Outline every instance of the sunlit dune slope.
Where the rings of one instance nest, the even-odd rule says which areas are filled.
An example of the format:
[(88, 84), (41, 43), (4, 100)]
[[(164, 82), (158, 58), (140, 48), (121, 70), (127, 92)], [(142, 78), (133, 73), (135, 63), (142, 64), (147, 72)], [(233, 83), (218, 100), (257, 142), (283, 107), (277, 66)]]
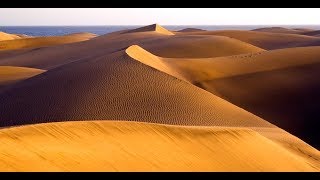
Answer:
[(139, 28), (131, 30), (125, 31), (125, 33), (129, 33), (142, 32), (147, 32), (149, 31), (158, 33), (168, 35), (174, 35), (174, 33), (172, 33), (172, 32), (157, 24), (151, 24), (153, 25), (146, 26)]
[(146, 122), (150, 122), (185, 125), (205, 125), (228, 126), (272, 127), (272, 125), (252, 114), (237, 107), (218, 97), (187, 82), (181, 80), (151, 67), (132, 58), (126, 54), (125, 50), (95, 58), (78, 61), (50, 70), (45, 73), (30, 79), (28, 81), (15, 84), (5, 91), (0, 92), (0, 111), (1, 117), (0, 126), (6, 126), (65, 120), (110, 119), (142, 120)]
[(19, 67), (4, 66), (0, 66), (0, 87), (14, 83), (32, 77), (41, 73), (45, 71), (44, 70), (31, 68)]
[(76, 33), (78, 34), (73, 34), (61, 36), (43, 37), (26, 38), (20, 39), (10, 40), (4, 41), (0, 41), (0, 50), (8, 50), (24, 48), (33, 48), (49, 46), (61, 44), (71, 43), (75, 42), (84, 41), (92, 38), (97, 36), (95, 34), (87, 33)]
[(4, 129), (0, 130), (0, 149), (1, 153), (0, 170), (5, 171), (319, 171), (319, 167), (312, 166), (304, 158), (292, 153), (283, 147), (260, 135), (252, 130), (240, 128), (216, 127), (192, 127), (172, 126), (131, 122), (123, 122), (87, 121), (83, 122), (55, 123), (34, 125)]
[(270, 50), (275, 49), (294, 47), (313, 46), (320, 41), (320, 37), (315, 37), (303, 35), (293, 34), (276, 33), (266, 32), (249, 31), (241, 30), (223, 30), (219, 31), (213, 31), (195, 32), (191, 32), (186, 34), (212, 35), (219, 35), (237, 39), (251, 44), (261, 48)]
[(0, 31), (0, 41), (12, 40), (16, 39), (20, 39), (20, 37), (18, 35), (5, 33)]

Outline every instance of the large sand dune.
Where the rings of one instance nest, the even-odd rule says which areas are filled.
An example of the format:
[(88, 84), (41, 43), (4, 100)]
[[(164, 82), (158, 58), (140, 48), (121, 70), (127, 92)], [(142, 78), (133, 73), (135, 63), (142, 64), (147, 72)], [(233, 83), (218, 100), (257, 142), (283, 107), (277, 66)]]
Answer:
[(61, 36), (43, 37), (24, 38), (20, 39), (8, 40), (4, 41), (0, 41), (0, 50), (8, 50), (26, 48), (32, 48), (43, 47), (61, 44), (71, 43), (76, 42), (83, 41), (96, 37), (96, 35), (89, 33), (76, 33), (78, 34), (73, 34)]
[[(318, 85), (320, 83), (317, 79), (319, 70), (318, 67), (320, 63), (320, 47), (306, 47), (283, 49), (250, 54), (239, 55), (219, 58), (183, 59), (166, 58), (158, 57), (137, 46), (132, 46), (125, 51), (133, 58), (147, 65), (178, 78), (192, 83), (228, 100), (233, 103), (250, 111), (291, 132), (317, 147), (319, 146), (317, 139), (320, 138), (317, 132), (317, 124), (318, 115), (316, 107), (318, 106), (319, 99), (317, 93), (319, 89)], [(277, 97), (276, 99), (271, 97)]]
[[(2, 114), (0, 124), (2, 126), (6, 126), (65, 120), (106, 119), (112, 119), (143, 120), (147, 122), (188, 125), (210, 125), (233, 126), (272, 127), (272, 125), (248, 112), (233, 105), (222, 99), (191, 84), (159, 71), (133, 59), (125, 53), (125, 49), (121, 51), (100, 57), (91, 59), (87, 59), (68, 64), (48, 71), (45, 73), (17, 84), (13, 85), (8, 89), (0, 93), (0, 114)], [(25, 109), (21, 112), (17, 109)]]
[(296, 155), (280, 145), (260, 135), (252, 130), (241, 128), (213, 127), (193, 127), (169, 126), (143, 123), (125, 122), (117, 122), (90, 121), (84, 122), (55, 123), (35, 125), (5, 129), (0, 130), (0, 149), (1, 153), (0, 170), (5, 171), (319, 171), (319, 165), (311, 164), (303, 157)]
[(15, 83), (22, 80), (32, 77), (41, 73), (45, 71), (43, 70), (31, 68), (19, 67), (4, 66), (0, 66), (0, 87), (5, 86), (10, 84)]

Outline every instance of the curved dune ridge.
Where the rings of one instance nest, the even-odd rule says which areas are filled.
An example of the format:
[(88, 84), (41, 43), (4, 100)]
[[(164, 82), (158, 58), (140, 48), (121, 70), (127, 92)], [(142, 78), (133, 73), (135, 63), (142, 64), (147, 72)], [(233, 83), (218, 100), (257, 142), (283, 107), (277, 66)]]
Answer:
[(126, 31), (125, 33), (129, 33), (142, 32), (150, 32), (148, 31), (155, 32), (161, 34), (170, 35), (174, 35), (174, 33), (157, 24), (151, 24), (153, 25), (146, 26), (139, 28), (131, 30)]
[(158, 38), (154, 40), (154, 43), (149, 42), (144, 44), (137, 44), (156, 55), (163, 57), (176, 58), (205, 58), (214, 57), (235, 55), (249, 53), (254, 53), (264, 51), (264, 49), (260, 48), (244, 42), (234, 39), (228, 37), (207, 35), (185, 35), (181, 34), (183, 35), (168, 36), (164, 38)]
[[(250, 54), (239, 55), (226, 57), (189, 59), (185, 58), (164, 58), (155, 56), (138, 46), (131, 46), (126, 51), (129, 56), (145, 64), (183, 80), (188, 81), (239, 106), (244, 108), (297, 135), (316, 147), (319, 147), (317, 128), (316, 122), (318, 117), (316, 107), (318, 103), (318, 91), (320, 82), (317, 79), (319, 73), (320, 55), (320, 47), (304, 47), (283, 49)], [(291, 99), (295, 99), (300, 105), (293, 103)], [(307, 110), (310, 117), (306, 119), (305, 116)], [(313, 67), (309, 71), (307, 67)], [(279, 97), (274, 100), (273, 96)], [(291, 112), (293, 108), (296, 112)], [(312, 92), (307, 89), (313, 89)]]
[(253, 73), (297, 66), (301, 66), (311, 64), (320, 63), (320, 47), (317, 46), (313, 47), (306, 47), (292, 48), (268, 51), (231, 56), (211, 58), (165, 58), (156, 56), (136, 45), (132, 45), (126, 51), (129, 56), (152, 67), (160, 70), (174, 76), (185, 80), (187, 79), (193, 82), (199, 82), (209, 80)]
[(307, 36), (305, 35), (295, 34), (280, 33), (262, 32), (254, 31), (236, 30), (221, 30), (217, 31), (213, 31), (193, 32), (184, 33), (187, 34), (210, 35), (216, 35), (225, 36), (243, 41), (258, 47), (269, 50), (284, 48), (297, 47), (311, 46), (315, 46), (319, 43), (320, 39), (319, 37)]
[[(12, 86), (7, 90), (0, 93), (0, 113), (2, 114), (0, 124), (2, 126), (8, 126), (65, 120), (108, 119), (119, 119), (134, 120), (139, 119), (148, 122), (185, 125), (206, 125), (252, 127), (273, 127), (273, 125), (250, 113), (212, 94), (194, 86), (191, 84), (159, 71), (135, 60), (126, 54), (124, 50), (100, 57), (72, 63), (50, 70), (45, 73), (31, 79), (26, 82), (19, 83)], [(25, 109), (21, 112), (17, 109)], [(22, 101), (26, 103), (19, 103)]]
[(0, 50), (9, 50), (25, 48), (33, 48), (49, 46), (57, 45), (62, 44), (71, 43), (88, 40), (97, 36), (95, 34), (87, 33), (75, 33), (77, 34), (62, 35), (64, 36), (38, 37), (28, 38), (16, 39), (12, 40), (0, 41)]
[(11, 40), (18, 39), (22, 38), (19, 36), (14, 34), (10, 34), (6, 33), (0, 31), (0, 41)]
[(126, 52), (130, 57), (156, 69), (166, 73), (183, 80), (186, 80), (179, 72), (171, 67), (169, 66), (171, 65), (163, 61), (163, 59), (154, 55), (140, 47), (136, 45), (132, 45), (126, 49)]
[(3, 86), (18, 82), (19, 81), (35, 76), (44, 72), (46, 71), (44, 70), (32, 68), (20, 67), (4, 66), (0, 66), (0, 87)]
[(310, 164), (304, 158), (292, 153), (283, 147), (251, 130), (242, 128), (214, 127), (190, 127), (162, 125), (145, 123), (107, 121), (88, 121), (84, 122), (68, 122), (33, 125), (4, 129), (0, 130), (0, 149), (1, 153), (0, 170), (5, 171), (319, 171), (319, 167)]

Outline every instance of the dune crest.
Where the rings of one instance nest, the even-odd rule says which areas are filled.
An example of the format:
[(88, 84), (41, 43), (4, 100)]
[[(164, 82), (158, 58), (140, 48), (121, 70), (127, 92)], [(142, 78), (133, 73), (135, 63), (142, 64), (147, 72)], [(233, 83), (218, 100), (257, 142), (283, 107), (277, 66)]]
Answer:
[(85, 122), (68, 122), (41, 124), (10, 128), (0, 130), (0, 149), (1, 153), (0, 170), (5, 171), (319, 171), (319, 167), (310, 165), (305, 159), (292, 153), (281, 146), (260, 135), (252, 130), (241, 128), (215, 127), (191, 127), (162, 125), (146, 123), (111, 121), (87, 121)]
[(127, 31), (125, 33), (143, 32), (149, 32), (147, 31), (155, 32), (166, 35), (174, 35), (174, 33), (157, 24), (153, 24), (151, 25), (150, 25), (139, 28)]
[(170, 67), (170, 65), (163, 61), (161, 58), (154, 55), (137, 45), (132, 45), (126, 49), (126, 53), (132, 58), (156, 69), (161, 71), (178, 78), (184, 80), (185, 80), (185, 78), (175, 70)]

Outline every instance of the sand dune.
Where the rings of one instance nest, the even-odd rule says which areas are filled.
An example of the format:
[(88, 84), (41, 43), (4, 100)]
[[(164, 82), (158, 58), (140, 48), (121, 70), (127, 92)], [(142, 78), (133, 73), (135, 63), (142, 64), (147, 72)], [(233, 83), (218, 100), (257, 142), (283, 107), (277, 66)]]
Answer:
[(314, 31), (314, 29), (306, 28), (294, 28), (294, 30), (302, 31), (303, 32)]
[(249, 74), (227, 78), (214, 80), (201, 83), (203, 87), (209, 91), (215, 92), (229, 101), (265, 119), (274, 124), (285, 129), (291, 133), (299, 137), (308, 143), (319, 149), (320, 145), (318, 140), (320, 137), (318, 132), (319, 106), (320, 98), (318, 93), (320, 89), (318, 77), (320, 68), (319, 64), (312, 64), (303, 66), (293, 67), (282, 69)]
[(320, 63), (320, 46), (310, 47), (306, 47), (292, 48), (261, 52), (214, 58), (165, 58), (156, 56), (138, 46), (131, 46), (126, 51), (131, 57), (152, 67), (176, 77), (181, 79), (199, 83), (203, 81), (240, 75), (272, 70), (317, 63)]
[(231, 56), (214, 58), (194, 59), (166, 59), (165, 61), (173, 65), (179, 69), (183, 69), (188, 77), (194, 81), (200, 82), (202, 81), (228, 77), (266, 71), (310, 64), (320, 63), (320, 46), (315, 46), (313, 47), (305, 47), (282, 49), (270, 51)]
[(253, 31), (264, 32), (279, 33), (294, 34), (301, 34), (309, 30), (305, 29), (292, 29), (280, 27), (268, 27), (266, 28), (260, 28), (252, 30)]
[(311, 46), (315, 43), (320, 41), (320, 37), (315, 37), (303, 35), (293, 34), (276, 33), (266, 32), (249, 31), (239, 30), (223, 30), (219, 31), (214, 31), (194, 32), (190, 32), (186, 34), (212, 35), (219, 35), (237, 39), (251, 44), (258, 47), (269, 50), (276, 49), (294, 47), (298, 47)]
[(177, 35), (175, 36), (169, 36), (165, 38), (155, 39), (154, 42), (142, 43), (136, 43), (140, 46), (156, 55), (163, 57), (178, 58), (203, 58), (224, 56), (235, 55), (239, 54), (260, 52), (264, 50), (255, 46), (238, 40), (220, 36), (196, 35)]
[(16, 39), (20, 39), (20, 36), (14, 34), (10, 34), (6, 33), (0, 31), (0, 41), (12, 40)]
[[(185, 58), (178, 59), (157, 57), (137, 46), (131, 46), (126, 52), (133, 58), (143, 63), (161, 71), (183, 80), (188, 81), (200, 87), (256, 114), (300, 137), (318, 148), (317, 139), (320, 138), (317, 132), (316, 122), (318, 117), (316, 107), (319, 102), (317, 96), (319, 80), (317, 80), (318, 74), (318, 67), (320, 63), (320, 47), (306, 47), (283, 49), (250, 54), (216, 58), (189, 59)], [(309, 114), (307, 120), (305, 114)], [(291, 102), (294, 98), (296, 103)], [(273, 96), (278, 98), (274, 100)], [(295, 112), (290, 111), (295, 110)]]
[(310, 165), (305, 159), (291, 152), (279, 145), (251, 130), (240, 128), (214, 127), (207, 128), (195, 127), (167, 126), (154, 124), (127, 122), (118, 122), (88, 121), (82, 122), (54, 123), (4, 129), (0, 130), (0, 149), (1, 153), (0, 170), (5, 171), (319, 171), (319, 166)]
[(320, 30), (316, 30), (314, 31), (310, 31), (303, 33), (304, 35), (313, 36), (320, 36)]
[[(121, 51), (96, 58), (79, 61), (62, 66), (30, 79), (26, 82), (22, 82), (14, 85), (5, 91), (0, 92), (0, 114), (2, 114), (0, 124), (2, 126), (6, 126), (65, 120), (106, 119), (119, 119), (134, 120), (138, 119), (150, 122), (170, 124), (191, 125), (204, 125), (266, 127), (272, 127), (272, 125), (248, 112), (243, 110), (212, 94), (194, 86), (191, 84), (159, 71), (133, 59), (122, 50)], [(21, 112), (17, 109), (25, 109)]]
[(10, 84), (15, 83), (22, 80), (32, 77), (41, 73), (45, 71), (43, 70), (31, 68), (19, 67), (1, 66), (0, 67), (0, 87), (5, 86)]
[(191, 32), (202, 31), (206, 31), (201, 29), (195, 28), (187, 28), (183, 29), (176, 32)]
[(35, 48), (49, 46), (61, 44), (71, 43), (76, 42), (83, 41), (96, 37), (96, 35), (89, 33), (76, 33), (78, 34), (73, 34), (61, 36), (43, 37), (26, 38), (20, 39), (1, 41), (0, 44), (0, 50), (8, 50), (26, 48)]
[(254, 46), (231, 38), (215, 36), (205, 36), (183, 35), (168, 36), (153, 32), (142, 32), (140, 33), (128, 33), (122, 34), (116, 33), (100, 36), (90, 40), (69, 44), (64, 44), (63, 46), (43, 47), (32, 49), (24, 49), (9, 51), (0, 51), (0, 65), (4, 66), (19, 66), (36, 68), (48, 70), (63, 65), (88, 58), (92, 58), (102, 56), (117, 51), (125, 49), (130, 46), (136, 44), (159, 56), (166, 57), (186, 57), (190, 58), (199, 57), (212, 57), (233, 55), (247, 53), (253, 53), (263, 51), (263, 49)]
[(157, 24), (151, 24), (153, 25), (146, 26), (139, 28), (131, 30), (126, 31), (125, 33), (129, 33), (142, 32), (149, 32), (149, 31), (158, 33), (168, 35), (174, 35), (174, 33)]
[[(320, 99), (318, 92), (320, 89), (318, 77), (320, 68), (320, 55), (319, 53), (320, 47), (305, 47), (303, 48), (297, 48), (278, 50), (265, 52), (256, 56), (252, 55), (225, 58), (221, 58), (213, 63), (217, 69), (221, 71), (220, 79), (213, 79), (220, 76), (210, 76), (211, 80), (202, 81), (205, 77), (201, 79), (195, 79), (200, 81), (199, 86), (243, 108), (279, 126), (296, 135), (312, 145), (318, 148), (320, 147), (318, 139), (320, 138), (319, 133), (317, 133), (318, 121), (319, 117), (318, 110)], [(189, 68), (195, 70), (205, 67), (210, 68), (211, 66), (203, 64), (197, 68), (197, 63), (193, 63)]]

